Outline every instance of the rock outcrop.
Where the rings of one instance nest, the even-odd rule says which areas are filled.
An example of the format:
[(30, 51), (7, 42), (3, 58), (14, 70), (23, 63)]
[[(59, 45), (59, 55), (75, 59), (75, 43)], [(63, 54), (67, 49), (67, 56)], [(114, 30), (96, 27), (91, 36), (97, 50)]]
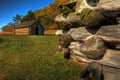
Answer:
[[(75, 0), (75, 1), (64, 4), (59, 6), (59, 9), (62, 9), (62, 15), (58, 17), (58, 15), (55, 20), (58, 22), (63, 22), (65, 23), (64, 30), (62, 31), (66, 31), (66, 34), (63, 34), (59, 36), (59, 44), (60, 50), (63, 50), (64, 54), (64, 58), (71, 59), (74, 61), (76, 61), (79, 63), (83, 62), (88, 64), (88, 65), (81, 73), (81, 78), (89, 80), (103, 80), (103, 78), (106, 80), (118, 80), (120, 75), (119, 73), (120, 71), (120, 61), (119, 63), (120, 55), (120, 46), (119, 48), (120, 42), (120, 1), (118, 0)], [(107, 77), (108, 75), (112, 77)], [(110, 69), (115, 69), (115, 71), (113, 70)], [(111, 70), (110, 72), (107, 70)], [(117, 75), (117, 79), (116, 77)]]
[(81, 13), (81, 11), (85, 8), (89, 8), (93, 10), (99, 10), (103, 12), (112, 11), (120, 11), (120, 4), (119, 6), (120, 2), (119, 0), (77, 0), (76, 7), (76, 12)]

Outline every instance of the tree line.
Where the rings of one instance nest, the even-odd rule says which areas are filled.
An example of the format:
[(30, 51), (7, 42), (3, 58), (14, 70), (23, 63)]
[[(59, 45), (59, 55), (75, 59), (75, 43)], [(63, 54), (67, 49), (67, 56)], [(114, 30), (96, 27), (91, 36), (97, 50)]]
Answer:
[(63, 28), (61, 27), (63, 26), (57, 25), (57, 24), (54, 20), (56, 16), (60, 14), (60, 12), (58, 8), (59, 5), (63, 3), (70, 1), (68, 0), (54, 0), (54, 2), (52, 3), (50, 3), (50, 5), (45, 7), (41, 9), (35, 10), (36, 11), (29, 10), (26, 15), (16, 14), (17, 15), (13, 17), (13, 22), (10, 22), (6, 25), (2, 27), (3, 32), (4, 31), (11, 32), (16, 25), (17, 25), (19, 21), (24, 22), (24, 21), (37, 20), (43, 25), (46, 30), (50, 29), (54, 30)]

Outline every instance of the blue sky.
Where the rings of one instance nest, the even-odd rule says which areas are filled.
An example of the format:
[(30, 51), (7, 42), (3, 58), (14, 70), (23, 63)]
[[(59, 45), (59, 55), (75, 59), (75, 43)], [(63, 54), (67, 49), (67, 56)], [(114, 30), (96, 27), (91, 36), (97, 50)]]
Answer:
[(30, 10), (35, 11), (36, 10), (44, 7), (49, 5), (50, 3), (54, 1), (55, 0), (0, 0), (0, 28), (8, 23), (13, 21), (13, 17), (17, 14), (20, 14), (25, 15), (29, 9)]

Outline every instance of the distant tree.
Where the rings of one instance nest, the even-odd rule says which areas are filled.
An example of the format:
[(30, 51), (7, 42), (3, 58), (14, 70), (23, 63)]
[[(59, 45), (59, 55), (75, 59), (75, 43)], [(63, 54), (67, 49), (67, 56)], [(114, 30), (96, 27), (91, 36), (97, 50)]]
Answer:
[(2, 31), (9, 32), (13, 32), (15, 25), (14, 23), (10, 22), (8, 24), (2, 27)]
[(56, 16), (60, 14), (60, 12), (58, 8), (59, 5), (66, 2), (69, 2), (69, 0), (54, 0), (54, 2), (50, 4), (50, 5), (38, 10), (35, 10), (34, 12), (31, 10), (28, 11), (26, 15), (22, 15), (16, 14), (15, 18), (14, 16), (13, 19), (16, 25), (19, 21), (20, 19), (21, 22), (25, 21), (36, 20), (40, 21), (42, 25), (43, 25), (45, 29), (62, 29), (63, 25), (62, 27), (63, 23), (60, 23), (60, 25), (56, 25), (56, 22), (54, 20)]
[(35, 20), (35, 16), (33, 12), (31, 11), (33, 10), (29, 10), (27, 13), (27, 15), (26, 15), (22, 18), (22, 22), (25, 21)]
[(17, 16), (13, 17), (13, 20), (16, 25), (17, 23), (18, 25), (18, 22), (20, 19), (21, 21), (23, 16), (18, 14), (15, 15)]
[(16, 14), (15, 18), (14, 16), (13, 19), (14, 23), (17, 24), (18, 24), (19, 21), (23, 22), (24, 21), (36, 20), (35, 19), (34, 11), (33, 13), (32, 10), (29, 10), (26, 15), (22, 15)]

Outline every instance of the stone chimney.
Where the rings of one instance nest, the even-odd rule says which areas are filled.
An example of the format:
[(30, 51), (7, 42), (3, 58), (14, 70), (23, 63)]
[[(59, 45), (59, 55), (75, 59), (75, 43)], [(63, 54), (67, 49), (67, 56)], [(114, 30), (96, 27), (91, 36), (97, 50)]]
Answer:
[(21, 23), (21, 19), (20, 21), (19, 19), (17, 24), (20, 24)]

